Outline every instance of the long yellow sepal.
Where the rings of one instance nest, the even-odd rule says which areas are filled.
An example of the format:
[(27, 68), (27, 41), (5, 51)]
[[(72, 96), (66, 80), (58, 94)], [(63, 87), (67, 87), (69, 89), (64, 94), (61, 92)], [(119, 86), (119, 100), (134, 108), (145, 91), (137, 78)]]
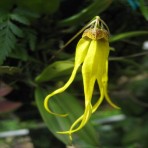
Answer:
[(108, 85), (107, 87), (108, 83), (108, 59), (106, 62), (106, 66), (105, 67), (106, 69), (104, 74), (102, 78), (103, 87), (104, 91), (105, 98), (109, 104), (113, 107), (117, 109), (120, 109), (120, 107), (119, 107), (112, 102), (107, 92), (107, 89)]
[[(68, 131), (58, 132), (56, 133), (63, 134), (68, 134), (71, 141), (72, 139), (72, 138), (71, 134), (79, 130), (84, 127), (90, 118), (92, 113), (92, 107), (90, 103), (86, 108), (84, 114), (77, 119), (72, 125)], [(76, 129), (75, 127), (79, 124), (79, 125)]]
[(83, 39), (82, 37), (78, 43), (76, 49), (76, 54), (74, 68), (71, 75), (69, 79), (64, 86), (56, 90), (50, 94), (46, 96), (45, 100), (44, 101), (44, 106), (47, 111), (51, 114), (63, 117), (67, 116), (67, 114), (61, 114), (52, 112), (49, 108), (48, 103), (52, 96), (57, 95), (55, 94), (61, 93), (67, 89), (74, 79), (76, 74), (79, 67), (82, 63), (84, 60), (87, 53), (90, 42), (90, 40), (88, 39)]

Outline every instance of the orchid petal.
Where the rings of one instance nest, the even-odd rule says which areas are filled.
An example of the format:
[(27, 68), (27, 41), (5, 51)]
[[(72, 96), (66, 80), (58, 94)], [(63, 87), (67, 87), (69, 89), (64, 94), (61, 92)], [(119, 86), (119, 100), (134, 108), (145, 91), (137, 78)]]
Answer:
[(76, 52), (75, 63), (74, 68), (71, 75), (69, 79), (64, 86), (56, 90), (50, 94), (46, 96), (46, 97), (44, 101), (44, 106), (47, 111), (52, 114), (65, 117), (66, 116), (68, 115), (66, 114), (58, 114), (51, 111), (48, 106), (49, 99), (53, 96), (59, 93), (61, 93), (67, 89), (74, 79), (76, 74), (79, 67), (82, 63), (83, 62), (85, 57), (87, 53), (90, 42), (90, 40), (87, 40), (82, 38), (78, 43), (76, 48)]
[(87, 106), (90, 102), (91, 104), (92, 92), (93, 94), (94, 85), (96, 78), (97, 72), (97, 68), (100, 68), (96, 65), (98, 65), (97, 61), (99, 57), (99, 54), (97, 48), (97, 42), (96, 40), (92, 40), (87, 54), (85, 58), (84, 62), (82, 66), (82, 71), (83, 83), (84, 87), (85, 101), (85, 106)]
[(101, 82), (97, 79), (99, 85), (100, 91), (100, 96), (97, 102), (93, 105), (92, 109), (92, 113), (94, 113), (98, 108), (102, 102), (104, 98), (104, 90)]
[(104, 74), (106, 69), (105, 68), (106, 60), (108, 59), (109, 51), (109, 45), (107, 41), (108, 40), (101, 39), (99, 40), (97, 40), (97, 45), (98, 55), (99, 53), (98, 57), (97, 62), (99, 68), (98, 69), (96, 78), (97, 80), (100, 92), (100, 96), (98, 100), (93, 106), (92, 110), (93, 110), (92, 112), (94, 113), (100, 105), (102, 102), (105, 95), (104, 93), (104, 89), (102, 81), (102, 79), (101, 79)]
[(108, 61), (106, 61), (106, 66), (105, 67), (106, 69), (104, 74), (102, 78), (103, 85), (105, 98), (109, 104), (113, 107), (117, 109), (120, 109), (120, 107), (119, 107), (112, 102), (107, 92), (108, 76)]
[[(68, 131), (58, 132), (56, 133), (63, 134), (69, 134), (70, 139), (72, 140), (71, 134), (79, 130), (85, 126), (89, 119), (92, 113), (92, 107), (90, 103), (86, 108), (84, 114), (77, 119), (72, 125)], [(75, 129), (73, 128), (81, 121), (80, 125)]]

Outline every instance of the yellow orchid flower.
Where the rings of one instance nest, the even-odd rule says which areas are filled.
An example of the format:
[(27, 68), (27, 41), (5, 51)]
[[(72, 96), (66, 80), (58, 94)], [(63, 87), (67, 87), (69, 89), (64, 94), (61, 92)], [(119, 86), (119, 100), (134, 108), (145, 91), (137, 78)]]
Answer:
[[(64, 86), (56, 90), (50, 94), (45, 97), (44, 103), (45, 109), (50, 113), (56, 115), (63, 116), (63, 117), (68, 115), (66, 114), (60, 114), (54, 113), (49, 109), (48, 104), (49, 99), (53, 96), (66, 90), (73, 81), (80, 66), (82, 65), (82, 73), (84, 89), (85, 101), (85, 109), (83, 115), (80, 116), (72, 125), (68, 131), (57, 132), (63, 134), (69, 134), (71, 141), (72, 139), (71, 134), (79, 130), (83, 127), (85, 126), (92, 114), (93, 113), (95, 112), (102, 102), (104, 98), (106, 99), (109, 104), (115, 108), (119, 109), (119, 107), (114, 104), (109, 97), (107, 92), (108, 76), (108, 67), (109, 45), (109, 40), (108, 42), (109, 35), (109, 31), (107, 26), (98, 16), (86, 27), (90, 26), (84, 32), (81, 39), (79, 41), (77, 45), (76, 50), (74, 68), (71, 75), (69, 79)], [(94, 87), (96, 80), (99, 86), (100, 96), (97, 102), (93, 105), (92, 104), (92, 98)]]

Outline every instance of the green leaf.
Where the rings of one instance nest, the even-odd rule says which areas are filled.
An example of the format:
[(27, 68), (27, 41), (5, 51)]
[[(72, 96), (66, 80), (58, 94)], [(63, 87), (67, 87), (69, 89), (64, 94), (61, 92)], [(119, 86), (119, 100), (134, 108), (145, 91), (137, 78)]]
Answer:
[(25, 25), (30, 25), (30, 21), (24, 16), (14, 13), (15, 14), (12, 14), (10, 15), (11, 19)]
[(5, 59), (9, 54), (15, 46), (16, 42), (16, 38), (10, 29), (10, 22), (8, 19), (6, 22), (6, 26), (1, 29), (0, 32), (0, 64), (2, 64)]
[(131, 32), (127, 32), (116, 35), (110, 37), (110, 42), (114, 42), (127, 38), (139, 36), (148, 35), (148, 31), (135, 31)]
[(140, 8), (143, 15), (148, 22), (148, 3), (146, 4), (147, 3), (143, 1), (145, 0), (139, 0), (140, 2)]
[(112, 0), (106, 0), (98, 1), (100, 0), (95, 0), (93, 3), (86, 8), (84, 9), (80, 12), (68, 18), (61, 21), (60, 21), (58, 25), (61, 26), (69, 26), (81, 23), (82, 22), (87, 21), (91, 19), (95, 16), (99, 14), (108, 8), (108, 7), (112, 2)]
[(22, 30), (13, 23), (11, 21), (9, 24), (10, 28), (13, 33), (14, 34), (19, 37), (23, 37), (24, 35)]
[(51, 64), (44, 69), (41, 73), (41, 74), (36, 77), (35, 81), (38, 82), (43, 82), (48, 81), (55, 78), (68, 75), (72, 72), (72, 69), (74, 65), (73, 62), (69, 61), (58, 61), (54, 63), (52, 64)]
[[(13, 18), (17, 18), (15, 17), (20, 15), (12, 15), (7, 12), (2, 11), (4, 12), (1, 14), (0, 21), (1, 22), (0, 25), (0, 64), (3, 64), (4, 61), (7, 56), (9, 56), (13, 49), (15, 48), (17, 39), (16, 37), (22, 37), (20, 38), (24, 37), (24, 33), (23, 32), (17, 25), (12, 22)], [(20, 18), (19, 20), (21, 20), (20, 22), (22, 22), (22, 21)], [(18, 20), (18, 18), (16, 19)]]
[[(83, 112), (82, 108), (78, 102), (77, 101), (75, 97), (67, 93), (64, 93), (54, 96), (50, 102), (50, 108), (55, 112), (62, 113), (66, 113), (70, 114), (66, 117), (64, 119), (63, 117), (59, 117), (49, 114), (44, 108), (43, 103), (44, 99), (48, 92), (38, 87), (35, 91), (35, 95), (37, 106), (40, 112), (42, 117), (46, 124), (48, 128), (56, 137), (67, 145), (70, 144), (69, 138), (68, 135), (63, 135), (55, 133), (58, 131), (67, 130), (68, 130), (72, 124)], [(90, 123), (88, 123), (82, 130), (74, 134), (73, 135), (73, 141), (75, 145), (79, 145), (79, 147), (81, 143), (84, 147), (90, 146), (94, 146), (98, 147), (98, 138), (96, 133), (94, 129)]]

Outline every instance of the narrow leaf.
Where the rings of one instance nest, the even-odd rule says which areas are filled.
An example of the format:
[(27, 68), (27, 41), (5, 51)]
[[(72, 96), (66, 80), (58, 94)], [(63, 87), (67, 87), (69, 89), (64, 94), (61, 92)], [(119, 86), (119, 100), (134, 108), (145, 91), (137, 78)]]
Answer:
[(14, 34), (19, 37), (23, 37), (24, 35), (22, 30), (13, 23), (11, 22), (10, 21), (9, 26), (10, 28), (13, 33)]
[(148, 31), (135, 31), (133, 32), (127, 32), (116, 35), (110, 37), (110, 42), (114, 42), (127, 38), (139, 36), (146, 35), (148, 35)]
[(146, 4), (147, 3), (143, 1), (145, 0), (139, 0), (140, 2), (140, 8), (143, 15), (148, 22), (148, 3)]
[(15, 14), (12, 14), (10, 15), (11, 19), (25, 25), (30, 25), (30, 21), (24, 16), (14, 13)]
[(60, 21), (58, 25), (61, 26), (70, 26), (72, 25), (82, 23), (80, 22), (85, 21), (90, 20), (90, 19), (104, 11), (104, 10), (108, 8), (108, 7), (112, 2), (112, 0), (102, 0), (104, 1), (95, 0), (93, 3), (86, 8), (84, 9), (80, 12), (68, 18), (61, 21)]

